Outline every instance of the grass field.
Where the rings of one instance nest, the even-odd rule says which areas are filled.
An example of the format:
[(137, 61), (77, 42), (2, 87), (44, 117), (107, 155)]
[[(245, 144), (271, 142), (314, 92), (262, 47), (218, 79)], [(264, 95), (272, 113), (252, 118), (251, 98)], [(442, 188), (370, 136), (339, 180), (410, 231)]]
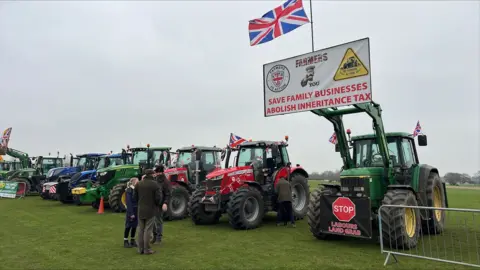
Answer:
[[(96, 214), (94, 209), (88, 206), (63, 205), (59, 202), (45, 201), (38, 197), (29, 197), (25, 199), (0, 199), (0, 255), (1, 260), (0, 269), (178, 269), (345, 269), (383, 269), (384, 255), (381, 254), (379, 245), (373, 242), (354, 239), (348, 239), (333, 241), (321, 241), (314, 239), (308, 229), (306, 220), (299, 221), (296, 228), (276, 227), (273, 213), (268, 216), (263, 226), (252, 231), (236, 231), (230, 228), (227, 221), (224, 217), (220, 224), (212, 226), (194, 226), (189, 220), (166, 222), (164, 241), (160, 246), (153, 245), (157, 253), (151, 256), (141, 256), (136, 254), (134, 249), (126, 249), (122, 247), (124, 214), (113, 214), (108, 211), (103, 215)], [(469, 208), (480, 209), (480, 190), (452, 189), (448, 188), (450, 207)], [(468, 269), (464, 267), (401, 257), (398, 264), (386, 266), (387, 269)], [(310, 181), (312, 187), (318, 185), (319, 181)]]

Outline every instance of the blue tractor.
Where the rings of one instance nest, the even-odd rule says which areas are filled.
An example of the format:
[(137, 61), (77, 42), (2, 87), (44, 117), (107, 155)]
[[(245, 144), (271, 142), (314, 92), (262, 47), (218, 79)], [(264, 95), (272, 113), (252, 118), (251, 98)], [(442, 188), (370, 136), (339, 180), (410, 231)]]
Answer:
[(63, 183), (68, 183), (74, 175), (80, 172), (92, 172), (95, 168), (96, 164), (101, 156), (107, 155), (103, 153), (88, 153), (74, 156), (70, 153), (70, 167), (63, 167), (51, 169), (47, 174), (46, 179), (43, 184), (41, 197), (45, 199), (52, 199), (59, 200), (59, 195), (56, 191), (57, 185)]
[(72, 195), (72, 189), (76, 187), (85, 187), (88, 181), (96, 182), (96, 171), (108, 167), (122, 165), (130, 163), (131, 158), (131, 154), (123, 153), (119, 153), (101, 156), (97, 158), (95, 165), (93, 170), (84, 171), (76, 173), (67, 181), (63, 181), (58, 183), (56, 189), (59, 199), (63, 203), (73, 202), (78, 205), (82, 205), (77, 195)]

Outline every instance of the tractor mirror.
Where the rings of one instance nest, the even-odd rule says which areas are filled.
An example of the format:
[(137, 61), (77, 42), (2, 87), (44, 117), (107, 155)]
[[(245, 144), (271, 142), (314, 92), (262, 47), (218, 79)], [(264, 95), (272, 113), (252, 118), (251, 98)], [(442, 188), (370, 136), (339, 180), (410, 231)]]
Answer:
[(427, 136), (422, 134), (420, 135), (418, 135), (418, 145), (421, 146), (427, 146)]
[(340, 152), (340, 147), (338, 143), (336, 144), (335, 145), (335, 152)]

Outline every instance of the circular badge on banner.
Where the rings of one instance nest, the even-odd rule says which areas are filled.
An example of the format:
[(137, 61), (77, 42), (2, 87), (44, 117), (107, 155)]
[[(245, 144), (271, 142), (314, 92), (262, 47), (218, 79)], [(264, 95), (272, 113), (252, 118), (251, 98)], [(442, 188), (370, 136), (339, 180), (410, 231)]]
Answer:
[(266, 77), (267, 77), (266, 82), (267, 86), (272, 92), (276, 92), (277, 93), (282, 91), (288, 86), (290, 79), (290, 75), (289, 71), (287, 67), (283, 65), (274, 65), (269, 71)]

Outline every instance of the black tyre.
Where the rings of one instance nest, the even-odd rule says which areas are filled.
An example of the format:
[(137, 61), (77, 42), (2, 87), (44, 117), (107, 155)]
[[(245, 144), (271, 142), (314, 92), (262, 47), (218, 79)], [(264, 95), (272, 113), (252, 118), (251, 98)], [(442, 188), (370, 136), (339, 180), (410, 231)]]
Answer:
[(125, 190), (126, 188), (126, 183), (123, 183), (115, 185), (111, 190), (108, 199), (108, 203), (111, 209), (115, 212), (125, 212), (126, 210), (126, 194)]
[[(332, 187), (318, 187), (312, 194), (309, 202), (307, 215), (307, 219), (310, 231), (317, 239), (324, 240), (335, 237), (333, 236), (335, 235), (325, 234), (320, 231), (320, 227), (321, 213), (320, 208), (321, 196), (328, 195), (332, 195), (337, 193), (340, 191), (336, 188)], [(337, 237), (339, 236), (334, 236)]]
[(81, 199), (80, 201), (80, 196), (78, 195), (72, 195), (72, 199), (74, 204), (78, 206), (81, 206), (82, 204)]
[[(383, 245), (388, 248), (395, 249), (403, 249), (407, 250), (416, 247), (419, 239), (421, 224), (421, 218), (419, 209), (403, 207), (398, 208), (388, 207), (382, 207), (380, 212), (382, 224), (382, 231)], [(417, 199), (412, 191), (404, 189), (387, 190), (381, 205), (391, 205), (418, 206)]]
[[(446, 208), (446, 202), (444, 186), (438, 174), (434, 172), (431, 172), (427, 181), (426, 193), (427, 199), (427, 206), (431, 207), (442, 208)], [(438, 234), (443, 232), (445, 225), (445, 211), (439, 210), (427, 210), (427, 220), (423, 220), (423, 228), (422, 232), (425, 234)]]
[(221, 216), (221, 212), (209, 212), (205, 211), (205, 206), (200, 202), (205, 195), (205, 190), (201, 189), (196, 189), (192, 194), (188, 203), (188, 212), (192, 220), (195, 225), (207, 225), (214, 224), (218, 223)]
[(164, 219), (169, 221), (172, 220), (180, 220), (186, 218), (188, 215), (188, 204), (190, 195), (188, 191), (185, 187), (178, 185), (174, 185), (172, 188), (170, 201), (168, 206), (168, 210), (164, 214)]
[(97, 200), (93, 202), (92, 202), (91, 206), (93, 206), (91, 207), (97, 210), (99, 209), (100, 201), (101, 200)]
[(234, 229), (253, 229), (259, 226), (263, 219), (265, 213), (264, 208), (264, 200), (262, 195), (259, 190), (253, 187), (245, 187), (239, 189), (232, 194), (227, 207), (227, 211), (229, 219), (229, 222)]
[(293, 197), (292, 206), (294, 215), (296, 220), (299, 220), (304, 218), (308, 211), (308, 207), (310, 199), (310, 191), (307, 179), (301, 174), (296, 173), (291, 175), (291, 179), (292, 199)]

